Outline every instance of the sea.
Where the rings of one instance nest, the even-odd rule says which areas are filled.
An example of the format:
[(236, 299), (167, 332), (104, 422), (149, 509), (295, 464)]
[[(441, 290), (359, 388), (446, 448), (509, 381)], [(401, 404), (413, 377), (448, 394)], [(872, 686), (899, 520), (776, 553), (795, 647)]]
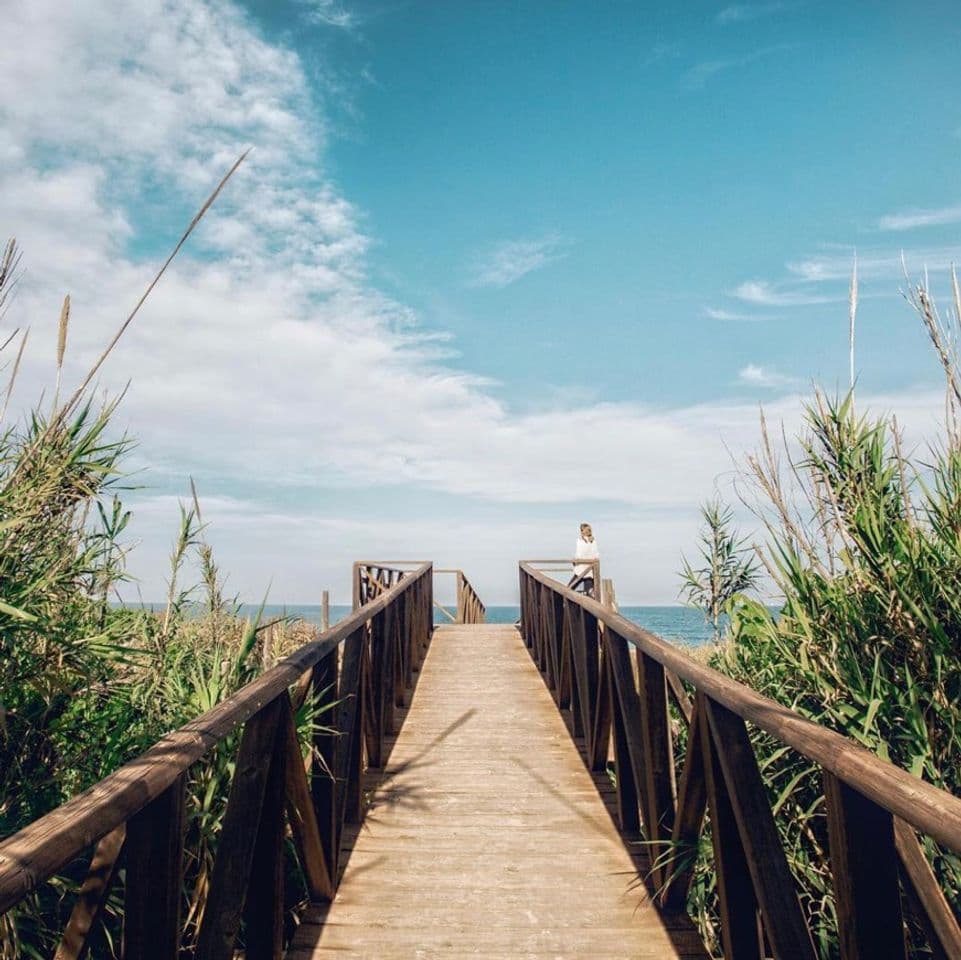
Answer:
[[(682, 646), (698, 647), (711, 641), (712, 631), (702, 612), (696, 609), (682, 606), (621, 606), (618, 611), (622, 616), (666, 640)], [(265, 621), (285, 616), (303, 620), (317, 625), (321, 624), (321, 605), (266, 605), (261, 618)], [(520, 615), (519, 606), (487, 606), (486, 619), (488, 623), (508, 624), (517, 622)], [(330, 609), (331, 626), (351, 613), (351, 606), (331, 604)], [(258, 607), (254, 605), (243, 605), (240, 611), (241, 615), (254, 617), (257, 613)], [(448, 622), (440, 612), (435, 610), (435, 623), (440, 624)]]

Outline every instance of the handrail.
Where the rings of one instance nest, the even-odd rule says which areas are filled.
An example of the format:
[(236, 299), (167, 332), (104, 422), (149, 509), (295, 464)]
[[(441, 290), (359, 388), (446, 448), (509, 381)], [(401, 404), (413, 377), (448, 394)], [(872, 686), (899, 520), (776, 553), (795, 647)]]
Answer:
[[(593, 585), (589, 595), (598, 601), (602, 599), (600, 561), (596, 559), (578, 558), (560, 558), (540, 560), (522, 560), (521, 563), (534, 567), (539, 567), (541, 572), (570, 572), (580, 566), (591, 566), (591, 578)], [(586, 580), (587, 576), (581, 576), (573, 586), (577, 587)]]
[[(353, 592), (355, 609), (367, 599), (378, 594), (403, 578), (416, 561), (382, 560), (355, 561), (353, 569)], [(451, 624), (477, 624), (485, 622), (486, 608), (473, 586), (460, 568), (443, 568), (433, 567), (433, 576), (454, 574), (456, 578), (456, 613), (452, 612), (434, 597), (433, 606), (441, 612)]]
[[(946, 956), (961, 956), (961, 932), (916, 840), (914, 830), (961, 854), (961, 800), (697, 661), (597, 601), (571, 590), (524, 561), (520, 563), (522, 632), (561, 709), (570, 709), (575, 733), (585, 737), (592, 769), (606, 767), (612, 735), (621, 828), (630, 835), (643, 825), (648, 843), (665, 845), (697, 841), (706, 809), (711, 811), (725, 956), (758, 955), (755, 913), (759, 908), (775, 956), (815, 956), (744, 722), (750, 722), (816, 764), (823, 772), (843, 957), (904, 957), (898, 873), (923, 913), (920, 918), (933, 944)], [(689, 749), (679, 780), (675, 778), (668, 691), (690, 721)], [(680, 905), (685, 900), (691, 872), (670, 878), (656, 860), (652, 874), (663, 904)], [(695, 702), (688, 702), (680, 679), (694, 686)], [(636, 650), (636, 679), (627, 647)]]
[(486, 619), (486, 608), (473, 586), (460, 568), (434, 568), (435, 575), (442, 574), (453, 574), (456, 578), (456, 615), (452, 616), (448, 610), (435, 601), (435, 605), (455, 624), (483, 624)]
[(393, 586), (411, 572), (423, 566), (424, 562), (410, 561), (355, 561), (352, 570), (352, 583), (353, 587), (352, 604), (355, 611)]
[[(394, 704), (403, 703), (431, 634), (432, 565), (423, 563), (346, 618), (204, 714), (157, 741), (155, 745), (96, 784), (0, 843), (0, 914), (7, 910), (98, 841), (125, 828), (128, 862), (138, 854), (153, 857), (169, 837), (170, 849), (182, 851), (182, 822), (186, 771), (234, 731), (244, 728), (209, 895), (218, 906), (205, 912), (199, 943), (229, 935), (229, 916), (240, 911), (250, 884), (251, 936), (273, 937), (283, 919), (283, 890), (267, 889), (257, 875), (257, 859), (282, 857), (284, 794), (299, 857), (313, 897), (330, 898), (336, 886), (341, 823), (362, 817), (361, 782), (365, 744), (370, 767), (382, 763), (384, 737), (392, 731)], [(127, 871), (126, 899), (134, 901), (125, 926), (125, 938), (179, 941), (180, 860), (174, 855), (164, 871)], [(335, 735), (326, 730), (315, 735), (314, 749), (323, 757), (328, 769), (314, 762), (309, 779), (295, 773), (301, 755), (294, 731), (290, 688), (296, 684), (301, 702), (311, 688), (336, 702)], [(267, 822), (271, 802), (274, 824)]]

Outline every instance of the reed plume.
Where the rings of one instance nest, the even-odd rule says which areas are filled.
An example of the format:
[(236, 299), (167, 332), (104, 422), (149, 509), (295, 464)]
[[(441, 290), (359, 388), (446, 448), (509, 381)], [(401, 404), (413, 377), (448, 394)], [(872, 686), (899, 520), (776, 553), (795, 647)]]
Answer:
[(56, 357), (57, 369), (55, 393), (53, 408), (55, 414), (58, 406), (62, 379), (62, 371), (65, 353), (70, 313), (70, 298), (69, 294), (65, 296), (60, 315), (58, 331), (57, 353)]

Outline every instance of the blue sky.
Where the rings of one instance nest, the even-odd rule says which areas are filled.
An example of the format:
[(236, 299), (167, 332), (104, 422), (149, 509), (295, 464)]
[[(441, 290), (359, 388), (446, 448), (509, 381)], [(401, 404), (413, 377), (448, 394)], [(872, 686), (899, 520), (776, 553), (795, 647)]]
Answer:
[(220, 562), (244, 597), (306, 603), (327, 587), (344, 600), (350, 561), (360, 555), (411, 553), (465, 568), (490, 602), (513, 600), (518, 556), (569, 553), (580, 519), (594, 520), (606, 566), (624, 602), (674, 602), (680, 551), (693, 549), (698, 505), (718, 485), (727, 496), (738, 465), (757, 441), (758, 405), (793, 430), (811, 382), (847, 383), (847, 287), (855, 248), (860, 264), (857, 364), (864, 403), (897, 412), (917, 442), (935, 435), (943, 388), (920, 324), (902, 299), (901, 251), (913, 277), (929, 266), (935, 292), (946, 298), (949, 263), (961, 258), (961, 108), (954, 74), (960, 29), (951, 4), (748, 3), (478, 3), (179, 0), (95, 0), (66, 15), (53, 0), (14, 0), (0, 82), (0, 224), (22, 241), (28, 270), (7, 326), (32, 325), (20, 404), (49, 385), (59, 299), (72, 292), (75, 322), (66, 375), (79, 379), (198, 203), (243, 148), (253, 153), (104, 371), (103, 388), (113, 392), (131, 380), (122, 422), (139, 439), (131, 564), (145, 598), (161, 596), (177, 501), (196, 477)]
[[(671, 405), (714, 398), (737, 388), (736, 373), (749, 361), (793, 376), (831, 381), (845, 370), (845, 311), (834, 303), (789, 308), (746, 302), (730, 293), (754, 278), (775, 285), (790, 277), (785, 262), (953, 243), (957, 224), (907, 233), (878, 230), (878, 219), (901, 208), (943, 207), (955, 180), (961, 140), (952, 62), (959, 37), (950, 5), (771, 3), (741, 4), (504, 4), (492, 15), (490, 4), (377, 4), (347, 6), (354, 26), (335, 32), (304, 27), (303, 4), (272, 5), (265, 26), (332, 66), (352, 95), (349, 115), (337, 116), (329, 170), (345, 192), (363, 211), (376, 244), (369, 259), (376, 282), (416, 309), (423, 322), (454, 334), (465, 366), (501, 380), (513, 402), (537, 406), (563, 386), (587, 395)], [(866, 280), (861, 294), (886, 297), (886, 307), (873, 312), (861, 346), (862, 364), (883, 387), (908, 386), (931, 371), (916, 325), (906, 322), (897, 302), (897, 276)], [(505, 242), (514, 242), (517, 259), (541, 249), (545, 265), (505, 285), (472, 283), (474, 266)], [(845, 282), (799, 285), (801, 298), (845, 297)], [(717, 310), (761, 320), (734, 322), (715, 319)]]

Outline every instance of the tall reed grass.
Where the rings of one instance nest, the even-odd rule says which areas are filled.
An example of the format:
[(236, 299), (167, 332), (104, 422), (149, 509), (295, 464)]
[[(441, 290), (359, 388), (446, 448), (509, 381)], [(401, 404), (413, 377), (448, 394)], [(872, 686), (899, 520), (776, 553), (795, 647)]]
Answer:
[[(223, 581), (205, 532), (195, 487), (183, 507), (170, 569), (167, 602), (161, 613), (111, 603), (124, 578), (130, 512), (122, 505), (124, 458), (132, 443), (110, 426), (119, 401), (94, 402), (92, 390), (97, 373), (175, 256), (244, 157), (240, 158), (209, 197), (145, 292), (75, 390), (60, 401), (71, 313), (69, 297), (65, 298), (58, 322), (55, 387), (50, 411), (38, 401), (23, 418), (10, 422), (7, 413), (28, 334), (16, 331), (0, 349), (15, 352), (0, 414), (0, 838), (9, 835), (105, 776), (166, 733), (208, 709), (314, 635), (313, 628), (283, 621), (267, 625), (239, 617), (237, 604), (225, 598)], [(184, 887), (185, 955), (190, 955), (202, 913), (232, 769), (232, 744), (226, 743), (192, 773), (188, 788), (187, 862)], [(86, 865), (78, 862), (0, 918), (0, 960), (52, 956)], [(116, 957), (122, 930), (121, 900), (109, 900), (104, 922), (95, 929), (90, 956)], [(22, 258), (15, 241), (9, 241), (0, 257), (0, 317), (10, 308)], [(305, 744), (325, 708), (309, 698), (298, 713), (298, 728)], [(303, 891), (300, 875), (292, 874), (289, 882)], [(199, 583), (191, 582), (191, 567), (199, 569)]]
[[(961, 791), (961, 442), (956, 426), (961, 393), (955, 345), (961, 306), (956, 278), (952, 275), (956, 314), (943, 323), (925, 284), (913, 287), (907, 295), (929, 334), (946, 376), (946, 414), (943, 432), (923, 451), (906, 451), (902, 430), (893, 415), (859, 411), (852, 392), (835, 398), (818, 389), (806, 408), (805, 426), (796, 443), (775, 443), (763, 419), (760, 451), (748, 460), (751, 500), (765, 534), (757, 552), (784, 601), (777, 616), (759, 600), (739, 594), (729, 602), (730, 641), (712, 655), (712, 665), (818, 723), (831, 728), (934, 785), (957, 794)], [(821, 781), (815, 765), (756, 731), (755, 745), (783, 841), (821, 958), (839, 957)], [(716, 901), (710, 882), (710, 850), (704, 847), (690, 906), (716, 946)], [(961, 860), (927, 840), (926, 852), (955, 910), (961, 912)], [(916, 930), (910, 933), (913, 956), (929, 955)]]

